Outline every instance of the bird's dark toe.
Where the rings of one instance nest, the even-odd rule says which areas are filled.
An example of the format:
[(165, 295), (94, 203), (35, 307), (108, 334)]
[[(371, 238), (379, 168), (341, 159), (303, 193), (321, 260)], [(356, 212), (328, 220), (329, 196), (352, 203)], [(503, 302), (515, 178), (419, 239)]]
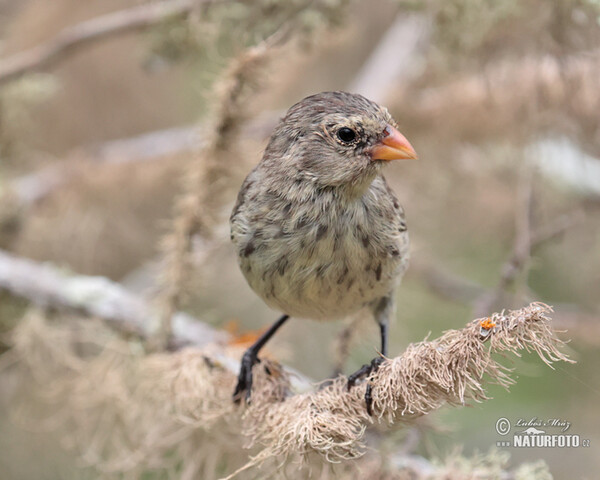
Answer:
[(365, 364), (358, 370), (352, 374), (348, 376), (347, 389), (350, 390), (360, 379), (364, 378), (370, 374), (371, 370), (371, 364)]
[[(349, 376), (347, 386), (349, 391), (359, 380), (367, 377), (377, 370), (384, 361), (384, 357), (378, 356), (371, 361), (370, 364), (365, 364), (358, 370)], [(367, 413), (372, 417), (372, 405), (373, 399), (372, 395), (373, 387), (371, 383), (368, 382), (365, 393), (365, 400)]]
[(365, 397), (366, 409), (369, 416), (373, 416), (372, 407), (373, 400), (372, 395), (372, 384), (368, 382), (365, 393)]

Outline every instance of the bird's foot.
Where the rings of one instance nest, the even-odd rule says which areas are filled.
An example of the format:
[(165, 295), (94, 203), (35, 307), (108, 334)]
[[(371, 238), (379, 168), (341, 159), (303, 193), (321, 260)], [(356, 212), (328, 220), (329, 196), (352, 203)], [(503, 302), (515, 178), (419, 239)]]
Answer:
[(235, 404), (240, 403), (242, 397), (245, 398), (246, 403), (250, 403), (251, 392), (253, 380), (252, 370), (254, 365), (260, 361), (256, 353), (251, 350), (247, 350), (244, 354), (241, 360), (241, 364), (237, 383), (232, 397)]
[[(368, 364), (363, 365), (360, 369), (355, 372), (348, 377), (347, 389), (350, 390), (359, 380), (370, 376), (373, 372), (377, 371), (379, 367), (384, 361), (384, 357), (379, 356), (375, 358)], [(368, 382), (365, 393), (365, 400), (367, 413), (371, 416), (373, 415), (372, 408), (372, 384)]]

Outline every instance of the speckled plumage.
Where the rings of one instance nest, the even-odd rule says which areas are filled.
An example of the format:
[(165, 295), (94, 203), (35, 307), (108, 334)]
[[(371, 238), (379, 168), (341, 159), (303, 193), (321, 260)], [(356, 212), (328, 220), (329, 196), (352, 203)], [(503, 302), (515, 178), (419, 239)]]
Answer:
[[(241, 269), (251, 287), (269, 306), (295, 317), (329, 320), (346, 316), (389, 295), (399, 282), (408, 262), (408, 235), (403, 210), (381, 173), (382, 161), (374, 161), (363, 152), (378, 140), (386, 125), (395, 123), (387, 111), (361, 96), (340, 92), (325, 92), (305, 99), (291, 108), (276, 129), (261, 161), (244, 181), (231, 217), (231, 237), (237, 251)], [(374, 134), (366, 139), (365, 145), (350, 149), (338, 142), (328, 130), (338, 128), (342, 123)]]
[[(236, 248), (241, 269), (250, 286), (268, 305), (285, 314), (245, 353), (234, 396), (237, 400), (244, 390), (248, 400), (252, 383), (252, 367), (258, 360), (258, 351), (289, 316), (325, 320), (340, 319), (368, 305), (381, 328), (382, 353), (386, 354), (387, 325), (393, 310), (393, 292), (408, 265), (408, 235), (403, 209), (380, 172), (389, 159), (415, 158), (415, 152), (399, 131), (387, 110), (359, 95), (342, 92), (325, 92), (305, 98), (290, 108), (273, 133), (262, 159), (244, 181), (231, 216), (231, 238)], [(349, 385), (378, 366), (379, 358), (349, 378)], [(370, 407), (370, 387), (366, 396), (368, 411)]]

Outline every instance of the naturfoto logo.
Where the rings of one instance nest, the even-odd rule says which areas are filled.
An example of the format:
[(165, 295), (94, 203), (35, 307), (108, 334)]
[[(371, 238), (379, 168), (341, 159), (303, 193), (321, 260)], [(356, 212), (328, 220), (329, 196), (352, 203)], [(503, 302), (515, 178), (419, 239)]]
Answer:
[(521, 418), (512, 423), (508, 418), (502, 417), (496, 423), (495, 427), (498, 434), (505, 437), (514, 429), (512, 439), (503, 439), (496, 442), (497, 447), (536, 448), (566, 448), (589, 447), (590, 443), (589, 439), (581, 439), (579, 434), (565, 434), (571, 427), (571, 422), (558, 418), (543, 420), (536, 417), (528, 420)]

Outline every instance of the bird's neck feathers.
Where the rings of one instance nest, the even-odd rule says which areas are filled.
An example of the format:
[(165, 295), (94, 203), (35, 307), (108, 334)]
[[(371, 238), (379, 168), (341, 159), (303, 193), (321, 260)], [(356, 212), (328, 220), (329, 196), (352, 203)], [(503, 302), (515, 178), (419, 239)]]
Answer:
[(352, 200), (360, 198), (367, 193), (373, 182), (380, 174), (378, 169), (373, 168), (366, 172), (362, 172), (350, 181), (330, 188), (336, 189), (338, 197), (344, 197), (350, 200)]
[(350, 204), (366, 195), (373, 184), (381, 175), (377, 169), (367, 175), (361, 175), (356, 177), (353, 181), (336, 185), (329, 185), (321, 183), (318, 178), (316, 178), (306, 171), (293, 171), (287, 170), (287, 182), (274, 181), (274, 176), (263, 176), (263, 188), (283, 199), (290, 202), (299, 203), (313, 202), (317, 201), (319, 196), (331, 197), (339, 199)]

